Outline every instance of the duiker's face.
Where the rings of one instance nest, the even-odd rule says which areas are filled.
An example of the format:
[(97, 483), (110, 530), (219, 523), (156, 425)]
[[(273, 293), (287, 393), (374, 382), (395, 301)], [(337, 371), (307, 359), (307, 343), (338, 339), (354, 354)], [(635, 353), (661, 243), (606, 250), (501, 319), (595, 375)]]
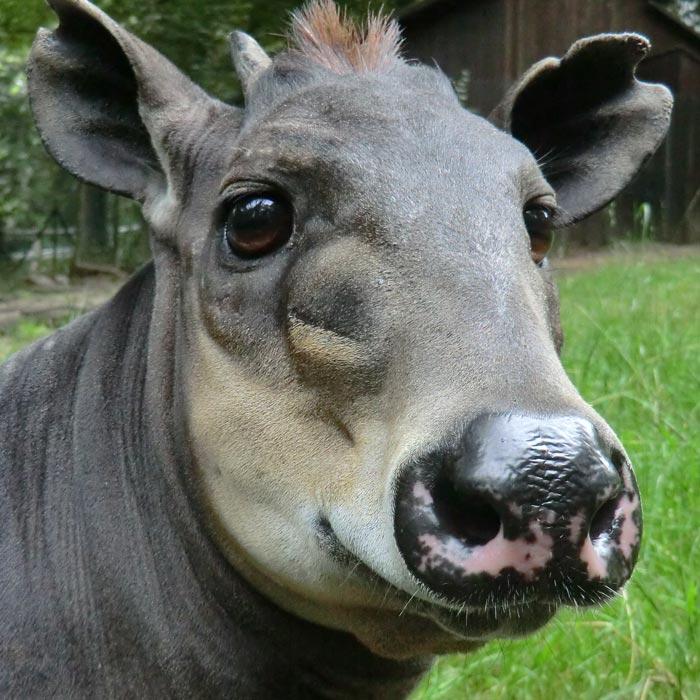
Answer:
[[(511, 95), (499, 118), (521, 141), (461, 109), (446, 80), (434, 70), (404, 65), (386, 45), (383, 70), (339, 73), (320, 56), (288, 54), (271, 63), (250, 39), (239, 36), (235, 56), (246, 87), (247, 111), (242, 115), (181, 85), (183, 77), (161, 76), (171, 90), (185, 91), (189, 109), (164, 109), (163, 89), (141, 108), (145, 124), (164, 177), (145, 175), (130, 189), (144, 200), (156, 237), (156, 260), (179, 303), (183, 331), (177, 360), (184, 383), (184, 412), (207, 516), (224, 551), (239, 571), (279, 605), (313, 621), (353, 632), (373, 650), (392, 657), (464, 649), (488, 637), (525, 633), (544, 623), (559, 605), (596, 603), (618, 590), (632, 572), (642, 534), (639, 500), (630, 465), (612, 431), (577, 394), (561, 367), (558, 307), (544, 257), (553, 226), (582, 216), (606, 202), (656, 146), (666, 127), (669, 104), (665, 90), (636, 83), (632, 70), (646, 48), (638, 36), (606, 37), (576, 46), (563, 62), (547, 62)], [(605, 76), (582, 97), (561, 92), (576, 72), (596, 64), (597, 51), (604, 69), (613, 56), (621, 68), (616, 91)], [(84, 9), (129, 57), (136, 80), (147, 80), (134, 62), (145, 58), (129, 48), (135, 40), (91, 9)], [(566, 103), (549, 108), (560, 122), (543, 124), (540, 101), (548, 90)], [(600, 113), (603, 125), (586, 144), (575, 124), (593, 123)], [(589, 184), (582, 174), (621, 158), (626, 162), (600, 171)], [(551, 172), (541, 172), (532, 152), (547, 151)], [(297, 26), (330, 20), (317, 9)], [(41, 91), (35, 88), (34, 105), (41, 123)], [(143, 101), (156, 87), (139, 85)]]
[[(569, 594), (558, 592), (551, 578), (560, 576), (588, 587), (577, 602), (599, 599), (608, 586), (617, 588), (630, 574), (639, 542), (639, 526), (630, 519), (630, 548), (595, 556), (616, 559), (614, 579), (589, 581), (584, 560), (562, 567), (558, 560), (580, 552), (595, 512), (610, 500), (606, 534), (613, 526), (613, 512), (632, 519), (636, 496), (621, 449), (607, 427), (579, 397), (563, 371), (557, 355), (558, 313), (547, 268), (534, 259), (526, 219), (543, 210), (536, 247), (546, 235), (547, 215), (557, 216), (555, 196), (529, 151), (510, 136), (461, 109), (448, 84), (431, 70), (401, 67), (387, 75), (330, 77), (249, 120), (231, 144), (218, 144), (227, 167), (219, 183), (221, 197), (196, 252), (185, 309), (193, 310), (188, 371), (190, 425), (206, 498), (232, 561), (279, 603), (323, 623), (348, 627), (374, 647), (392, 653), (463, 646), (456, 639), (522, 632), (542, 623)], [(510, 462), (459, 466), (462, 455), (481, 449), (466, 434), (476, 421), (503, 425), (488, 440), (506, 435), (516, 443)], [(581, 470), (601, 471), (597, 493), (583, 495), (575, 478), (556, 497), (567, 505), (551, 504), (554, 481), (563, 479), (564, 453), (582, 461)], [(541, 469), (552, 472), (550, 483), (521, 502), (512, 492), (537, 479)], [(555, 556), (551, 539), (561, 532), (571, 544)], [(251, 256), (245, 249), (257, 236), (267, 252)], [(469, 602), (470, 626), (454, 611)], [(543, 447), (555, 425), (561, 444)], [(620, 475), (611, 465), (612, 453), (619, 453)], [(531, 532), (542, 534), (530, 545), (523, 538)], [(494, 472), (479, 482), (478, 467)], [(438, 619), (440, 628), (415, 617)], [(269, 237), (279, 241), (268, 253)]]

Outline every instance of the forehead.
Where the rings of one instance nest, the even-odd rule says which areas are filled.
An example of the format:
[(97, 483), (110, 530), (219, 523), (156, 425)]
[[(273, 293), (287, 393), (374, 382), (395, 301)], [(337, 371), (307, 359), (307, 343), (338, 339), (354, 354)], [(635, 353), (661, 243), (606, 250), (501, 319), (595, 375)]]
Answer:
[(378, 178), (407, 179), (425, 178), (442, 180), (447, 176), (456, 185), (472, 180), (495, 185), (506, 180), (517, 184), (522, 180), (541, 178), (538, 167), (527, 149), (513, 138), (461, 107), (447, 79), (439, 72), (431, 69), (403, 65), (385, 74), (354, 74), (324, 77), (267, 105), (253, 105), (239, 137), (232, 165), (235, 171), (241, 166), (271, 168), (282, 173), (321, 173), (348, 177), (357, 184)]

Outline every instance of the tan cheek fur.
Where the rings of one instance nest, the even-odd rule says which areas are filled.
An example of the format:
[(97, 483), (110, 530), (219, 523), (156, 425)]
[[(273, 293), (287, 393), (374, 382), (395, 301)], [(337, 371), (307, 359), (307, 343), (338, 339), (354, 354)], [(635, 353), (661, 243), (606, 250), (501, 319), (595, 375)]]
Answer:
[(303, 360), (318, 365), (322, 364), (342, 372), (348, 372), (367, 362), (367, 354), (360, 344), (352, 340), (341, 336), (331, 331), (311, 326), (294, 317), (290, 317), (289, 324), (289, 340), (292, 352)]
[[(373, 582), (358, 578), (319, 548), (314, 529), (315, 519), (325, 506), (332, 505), (348, 513), (348, 526), (360, 542), (353, 549), (363, 549), (372, 568), (385, 574), (390, 565), (386, 541), (393, 540), (390, 527), (383, 523), (386, 504), (387, 463), (394, 462), (375, 450), (386, 438), (386, 427), (376, 425), (363, 433), (353, 447), (335, 427), (317, 417), (314, 395), (292, 382), (285, 386), (268, 387), (200, 330), (191, 345), (191, 361), (186, 376), (189, 403), (189, 429), (200, 481), (201, 493), (213, 532), (228, 559), (251, 584), (283, 608), (313, 622), (351, 632), (377, 653), (400, 659), (444, 647), (445, 651), (462, 651), (474, 645), (455, 638), (427, 619), (404, 610), (409, 596), (379, 579)], [(384, 444), (392, 453), (399, 445)]]
[[(334, 426), (314, 418), (315, 410), (313, 396), (291, 386), (273, 388), (257, 381), (249, 370), (241, 367), (207, 336), (202, 333), (196, 338), (188, 373), (189, 427), (205, 504), (234, 564), (253, 565), (289, 589), (314, 590), (314, 595), (325, 596), (327, 585), (317, 560), (321, 555), (314, 537), (313, 522), (323, 506), (323, 490), (332, 481), (340, 497), (347, 496), (353, 487), (352, 475), (357, 472), (353, 455), (341, 433)], [(328, 455), (333, 455), (333, 464), (328, 464)], [(299, 581), (300, 574), (308, 577)]]

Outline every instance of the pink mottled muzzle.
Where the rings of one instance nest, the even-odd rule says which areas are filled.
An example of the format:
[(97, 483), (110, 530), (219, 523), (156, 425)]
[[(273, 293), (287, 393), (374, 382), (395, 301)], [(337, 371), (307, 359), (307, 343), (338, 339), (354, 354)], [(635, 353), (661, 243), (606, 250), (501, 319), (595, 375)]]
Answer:
[(411, 573), (433, 594), (451, 602), (469, 606), (522, 604), (532, 601), (548, 605), (599, 603), (615, 594), (630, 577), (638, 554), (642, 533), (640, 500), (631, 466), (617, 446), (604, 446), (591, 421), (579, 416), (538, 417), (506, 415), (491, 415), (478, 418), (458, 437), (455, 453), (429, 452), (404, 467), (399, 478), (395, 511), (395, 530), (398, 547)]

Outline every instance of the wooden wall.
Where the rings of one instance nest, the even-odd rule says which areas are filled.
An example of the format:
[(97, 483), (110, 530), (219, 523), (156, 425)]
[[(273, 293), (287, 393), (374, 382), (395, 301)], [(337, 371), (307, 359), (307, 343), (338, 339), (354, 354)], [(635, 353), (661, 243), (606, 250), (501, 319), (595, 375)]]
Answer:
[(700, 38), (678, 24), (645, 0), (436, 0), (425, 4), (424, 9), (405, 12), (399, 18), (403, 25), (407, 54), (428, 63), (435, 61), (453, 80), (468, 84), (467, 106), (478, 114), (487, 115), (514, 81), (533, 63), (547, 55), (561, 56), (575, 40), (584, 36), (611, 31), (636, 31), (649, 37), (654, 45), (650, 56), (640, 67), (639, 75), (643, 79), (666, 83), (675, 92), (676, 104), (669, 138), (640, 177), (616, 203), (615, 210), (596, 215), (576, 236), (580, 241), (601, 244), (617, 233), (609, 228), (612, 221), (625, 230), (639, 225), (640, 203), (650, 203), (657, 238), (679, 242), (700, 241), (700, 65)]

